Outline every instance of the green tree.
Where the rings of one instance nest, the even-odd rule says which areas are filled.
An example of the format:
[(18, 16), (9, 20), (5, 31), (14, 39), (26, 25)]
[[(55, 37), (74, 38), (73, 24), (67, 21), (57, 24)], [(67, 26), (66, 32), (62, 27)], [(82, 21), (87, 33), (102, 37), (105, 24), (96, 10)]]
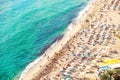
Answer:
[(106, 80), (110, 77), (106, 74), (104, 74), (100, 76), (100, 79), (102, 80)]
[(109, 75), (109, 80), (111, 80), (114, 73), (114, 70), (107, 70), (107, 74)]
[(115, 73), (113, 74), (114, 80), (120, 80), (120, 69), (115, 69)]

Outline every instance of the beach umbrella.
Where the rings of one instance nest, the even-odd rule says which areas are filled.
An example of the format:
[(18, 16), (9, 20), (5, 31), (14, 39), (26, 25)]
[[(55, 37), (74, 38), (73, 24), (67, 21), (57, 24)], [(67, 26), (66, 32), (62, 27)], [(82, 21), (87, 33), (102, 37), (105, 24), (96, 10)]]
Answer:
[(66, 77), (70, 77), (70, 74), (66, 72), (64, 73), (63, 73)]
[(84, 76), (86, 72), (82, 71), (84, 72), (80, 72), (81, 75)]
[(87, 66), (86, 69), (90, 69), (91, 67), (92, 66)]
[(72, 66), (67, 68), (70, 70), (74, 70), (74, 67)]
[(89, 58), (91, 53), (89, 52), (88, 52), (87, 55)]
[(66, 80), (71, 80), (71, 78), (66, 78)]
[(82, 66), (86, 64), (83, 63), (79, 65), (81, 65)]
[(93, 64), (94, 63), (98, 62), (96, 60), (92, 60)]
[(76, 53), (73, 53), (73, 56), (76, 56)]
[(62, 55), (61, 54), (60, 50), (59, 52), (57, 52), (58, 55)]
[(84, 53), (81, 53), (81, 56), (82, 58), (85, 57)]
[(98, 59), (102, 57), (103, 56), (98, 55), (100, 56), (95, 57), (97, 58), (98, 58)]
[(60, 72), (63, 72), (65, 70), (62, 68), (61, 67)]

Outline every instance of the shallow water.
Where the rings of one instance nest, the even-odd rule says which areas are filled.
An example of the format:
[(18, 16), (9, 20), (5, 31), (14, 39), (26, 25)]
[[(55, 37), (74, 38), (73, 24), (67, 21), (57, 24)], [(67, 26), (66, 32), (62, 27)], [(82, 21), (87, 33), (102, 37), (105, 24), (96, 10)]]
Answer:
[(25, 67), (26, 66), (32, 61), (39, 57), (42, 51), (45, 47), (53, 42), (55, 38), (63, 34), (68, 25), (71, 23), (72, 19), (76, 17), (79, 11), (83, 9), (86, 5), (88, 1), (89, 0), (0, 0), (0, 80), (14, 80), (14, 78), (18, 77), (18, 76)]

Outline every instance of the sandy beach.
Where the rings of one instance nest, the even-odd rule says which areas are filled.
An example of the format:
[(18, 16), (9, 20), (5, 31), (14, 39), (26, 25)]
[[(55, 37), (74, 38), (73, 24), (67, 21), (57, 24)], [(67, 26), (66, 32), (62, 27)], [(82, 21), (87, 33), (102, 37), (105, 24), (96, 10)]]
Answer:
[(120, 54), (120, 22), (120, 1), (118, 0), (91, 0), (88, 4), (88, 5), (83, 11), (79, 13), (77, 18), (75, 18), (71, 24), (68, 27), (64, 35), (60, 40), (55, 42), (44, 54), (34, 61), (28, 65), (22, 73), (19, 80), (65, 80), (69, 75), (72, 80), (80, 80), (84, 77), (89, 78), (85, 80), (90, 80), (91, 78), (95, 78), (96, 76), (95, 72), (99, 66), (98, 66), (100, 62), (106, 59), (111, 59), (118, 58), (119, 60)]

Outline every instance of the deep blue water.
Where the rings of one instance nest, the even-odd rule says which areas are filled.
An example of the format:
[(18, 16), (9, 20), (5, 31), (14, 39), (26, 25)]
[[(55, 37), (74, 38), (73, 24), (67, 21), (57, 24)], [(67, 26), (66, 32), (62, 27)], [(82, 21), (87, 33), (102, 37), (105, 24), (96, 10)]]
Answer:
[(68, 25), (71, 23), (72, 19), (76, 17), (79, 11), (81, 10), (87, 5), (88, 1), (89, 0), (0, 0), (0, 80), (14, 80), (15, 78), (19, 77), (19, 75), (24, 69), (27, 65), (38, 57), (39, 57), (45, 47), (49, 45), (53, 42), (55, 38), (63, 34)]

